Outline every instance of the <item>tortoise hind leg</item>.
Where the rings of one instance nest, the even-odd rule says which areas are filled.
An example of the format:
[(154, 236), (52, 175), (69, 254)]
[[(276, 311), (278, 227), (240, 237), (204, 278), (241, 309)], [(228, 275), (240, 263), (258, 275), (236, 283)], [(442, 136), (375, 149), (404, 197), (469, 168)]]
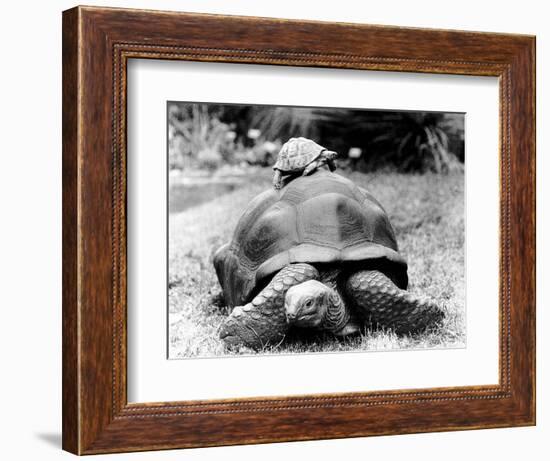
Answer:
[(444, 314), (440, 307), (430, 300), (416, 296), (405, 290), (399, 289), (389, 278), (379, 271), (364, 270), (357, 272), (350, 276), (346, 283), (346, 292), (353, 302), (366, 318), (370, 320), (373, 324), (392, 329), (398, 334), (417, 333), (443, 320)]
[(219, 336), (228, 347), (245, 346), (255, 349), (260, 349), (270, 344), (275, 344), (282, 341), (288, 329), (284, 307), (284, 298), (289, 288), (305, 281), (319, 278), (319, 272), (312, 266), (305, 263), (298, 263), (286, 266), (274, 276), (267, 286), (249, 303), (243, 306), (237, 306), (221, 326), (219, 332)]

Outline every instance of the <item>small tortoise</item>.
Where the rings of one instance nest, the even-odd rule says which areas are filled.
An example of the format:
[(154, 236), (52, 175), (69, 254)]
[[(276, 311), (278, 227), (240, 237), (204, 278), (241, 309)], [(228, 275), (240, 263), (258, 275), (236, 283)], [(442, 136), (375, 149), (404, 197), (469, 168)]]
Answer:
[(291, 326), (321, 329), (342, 336), (357, 332), (363, 324), (394, 329), (399, 334), (416, 333), (441, 320), (444, 312), (433, 302), (405, 291), (408, 283), (407, 264), (399, 253), (393, 229), (383, 208), (371, 194), (340, 175), (321, 169), (312, 175), (297, 178), (280, 191), (269, 190), (254, 198), (240, 219), (230, 243), (221, 247), (214, 256), (214, 264), (226, 303), (233, 311), (220, 327), (219, 336), (229, 346), (243, 345), (256, 349), (282, 341)]
[(275, 189), (281, 189), (285, 183), (287, 179), (301, 175), (307, 176), (315, 171), (324, 165), (328, 165), (329, 169), (333, 172), (336, 168), (335, 160), (338, 153), (326, 149), (313, 141), (303, 137), (290, 138), (282, 147), (278, 155), (277, 161), (273, 167), (275, 171), (273, 179), (273, 185)]

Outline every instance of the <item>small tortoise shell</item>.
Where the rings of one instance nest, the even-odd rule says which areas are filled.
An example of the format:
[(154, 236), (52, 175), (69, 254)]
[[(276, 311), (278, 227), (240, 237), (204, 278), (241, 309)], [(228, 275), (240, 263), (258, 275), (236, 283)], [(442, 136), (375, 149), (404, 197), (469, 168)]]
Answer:
[(289, 173), (301, 171), (309, 164), (318, 158), (326, 149), (313, 141), (303, 137), (296, 138), (290, 138), (282, 147), (279, 153), (277, 161), (273, 167), (273, 169)]

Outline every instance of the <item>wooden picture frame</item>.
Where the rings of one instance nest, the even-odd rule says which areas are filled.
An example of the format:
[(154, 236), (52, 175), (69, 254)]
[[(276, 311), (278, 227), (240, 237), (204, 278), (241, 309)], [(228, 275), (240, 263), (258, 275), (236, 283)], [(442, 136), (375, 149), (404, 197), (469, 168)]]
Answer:
[[(87, 7), (76, 7), (63, 14), (63, 448), (75, 454), (85, 454), (363, 436), (535, 425), (535, 37), (529, 36), (365, 25)], [(266, 398), (128, 404), (126, 396), (126, 102), (126, 62), (133, 58), (227, 62), (469, 75), (497, 76), (500, 84), (500, 337), (498, 385)]]

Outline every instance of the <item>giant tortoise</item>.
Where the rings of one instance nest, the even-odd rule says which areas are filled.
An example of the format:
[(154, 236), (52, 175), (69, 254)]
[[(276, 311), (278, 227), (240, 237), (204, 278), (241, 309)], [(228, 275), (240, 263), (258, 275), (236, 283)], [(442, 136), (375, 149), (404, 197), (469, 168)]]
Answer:
[(220, 338), (230, 347), (242, 345), (257, 349), (282, 341), (290, 327), (317, 328), (341, 336), (355, 333), (364, 325), (392, 329), (398, 334), (416, 333), (438, 322), (443, 318), (443, 310), (429, 299), (411, 294), (406, 289), (408, 284), (407, 263), (399, 252), (393, 228), (384, 209), (369, 192), (340, 175), (330, 172), (324, 166), (309, 176), (299, 176), (280, 190), (268, 190), (252, 200), (237, 224), (232, 240), (217, 251), (213, 261), (226, 303), (233, 311), (219, 329)]

